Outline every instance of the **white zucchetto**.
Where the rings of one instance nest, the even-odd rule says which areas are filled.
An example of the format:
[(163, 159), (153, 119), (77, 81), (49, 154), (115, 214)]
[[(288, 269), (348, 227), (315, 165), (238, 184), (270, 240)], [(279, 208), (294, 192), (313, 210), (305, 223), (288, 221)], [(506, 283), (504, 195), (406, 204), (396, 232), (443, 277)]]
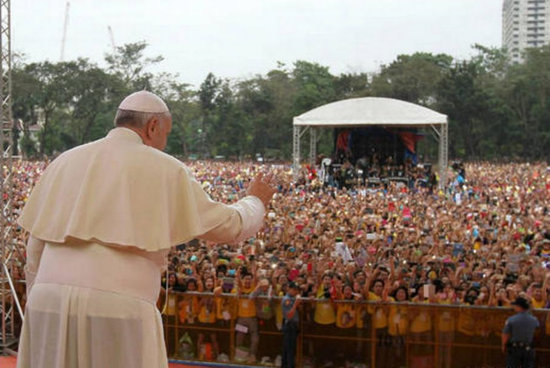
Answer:
[(164, 113), (169, 111), (168, 107), (162, 99), (156, 95), (150, 92), (143, 90), (131, 94), (124, 99), (120, 104), (118, 108), (122, 110), (129, 110), (138, 112), (153, 113)]

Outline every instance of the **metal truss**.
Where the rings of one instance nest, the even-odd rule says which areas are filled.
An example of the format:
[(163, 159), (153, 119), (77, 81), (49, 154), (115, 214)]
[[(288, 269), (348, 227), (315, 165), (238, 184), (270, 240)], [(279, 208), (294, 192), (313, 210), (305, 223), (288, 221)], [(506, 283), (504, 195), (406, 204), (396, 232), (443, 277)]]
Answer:
[(17, 345), (16, 322), (16, 311), (23, 318), (21, 309), (15, 289), (14, 281), (11, 275), (21, 255), (17, 241), (15, 221), (14, 185), (13, 174), (13, 129), (12, 102), (11, 93), (12, 89), (11, 80), (11, 17), (10, 0), (0, 0), (0, 122), (1, 126), (0, 133), (0, 145), (1, 149), (0, 166), (0, 266), (0, 354), (4, 355), (15, 353), (12, 349)]
[(446, 187), (447, 181), (448, 157), (448, 124), (440, 124), (438, 129), (435, 125), (431, 125), (434, 138), (438, 141), (439, 145), (438, 155), (439, 177), (439, 186), (442, 190)]
[(310, 146), (309, 157), (311, 165), (314, 166), (316, 158), (316, 152), (317, 132), (315, 127), (305, 126), (303, 129), (301, 126), (293, 125), (293, 163), (292, 167), (294, 180), (298, 180), (299, 173), (301, 166), (301, 140), (303, 135), (309, 130), (310, 132)]
[(445, 188), (447, 185), (447, 179), (448, 157), (448, 124), (440, 124), (440, 132), (441, 130), (439, 145), (440, 143), (439, 150), (439, 158), (440, 178), (439, 182), (441, 188)]
[(300, 126), (293, 125), (293, 165), (292, 163), (293, 174), (294, 180), (297, 180), (300, 169), (300, 136), (301, 138), (300, 131)]
[(310, 140), (309, 163), (311, 167), (315, 167), (316, 163), (317, 155), (317, 128), (315, 127), (310, 127)]

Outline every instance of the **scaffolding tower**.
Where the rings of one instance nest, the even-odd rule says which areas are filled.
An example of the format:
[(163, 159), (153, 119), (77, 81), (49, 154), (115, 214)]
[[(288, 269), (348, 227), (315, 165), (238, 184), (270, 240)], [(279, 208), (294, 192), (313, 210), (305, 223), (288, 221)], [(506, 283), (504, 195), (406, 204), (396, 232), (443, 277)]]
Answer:
[(1, 155), (0, 160), (0, 182), (1, 186), (0, 199), (1, 203), (0, 226), (0, 355), (16, 354), (13, 349), (17, 346), (16, 319), (16, 312), (21, 318), (18, 322), (22, 321), (23, 315), (15, 289), (14, 279), (11, 275), (18, 260), (22, 260), (21, 248), (17, 243), (15, 220), (15, 206), (13, 194), (13, 131), (14, 127), (12, 114), (11, 81), (11, 23), (10, 0), (0, 0), (0, 121), (1, 125), (0, 138)]

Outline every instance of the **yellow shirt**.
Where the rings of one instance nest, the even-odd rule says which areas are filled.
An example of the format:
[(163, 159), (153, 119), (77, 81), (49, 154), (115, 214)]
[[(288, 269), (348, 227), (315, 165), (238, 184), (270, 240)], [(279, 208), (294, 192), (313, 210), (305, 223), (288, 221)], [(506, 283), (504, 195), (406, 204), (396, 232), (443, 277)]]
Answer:
[(473, 315), (473, 311), (468, 309), (467, 307), (459, 311), (457, 325), (457, 330), (462, 333), (466, 335), (471, 336), (475, 334), (476, 330), (476, 322)]
[(531, 298), (531, 302), (534, 309), (539, 309), (544, 308), (546, 303), (545, 302), (544, 300), (538, 301), (537, 302), (535, 298)]
[(473, 318), (476, 322), (475, 329), (475, 334), (479, 336), (488, 336), (491, 330), (491, 317), (490, 312), (483, 311), (479, 310), (473, 310)]
[(406, 335), (408, 327), (407, 308), (403, 306), (393, 305), (390, 308), (388, 319), (388, 333), (393, 336)]
[[(277, 326), (282, 326), (283, 316), (281, 299), (280, 301), (279, 299), (274, 302), (274, 304), (275, 318)], [(277, 296), (281, 297), (285, 294), (281, 291), (277, 293)]]
[(206, 297), (199, 303), (199, 309), (198, 318), (199, 322), (204, 323), (214, 323), (216, 320), (216, 304), (212, 298)]
[(509, 315), (508, 311), (505, 309), (501, 309), (503, 310), (493, 311), (491, 313), (491, 320), (490, 318), (491, 326), (491, 332), (496, 336), (500, 337), (502, 332), (503, 326), (504, 326)]
[(198, 296), (184, 296), (178, 304), (178, 310), (179, 320), (181, 324), (190, 323), (194, 323), (194, 319), (197, 313), (198, 309)]
[[(253, 285), (247, 289), (243, 287), (241, 290), (241, 296), (238, 300), (238, 317), (247, 318), (256, 316), (256, 311), (255, 300), (248, 297), (248, 295), (254, 290), (255, 286)], [(237, 293), (236, 289), (233, 289), (232, 293)]]
[[(330, 324), (335, 323), (336, 319), (335, 313), (334, 309), (329, 299), (325, 301), (317, 301), (315, 308), (314, 321), (319, 324), (326, 325)], [(322, 285), (318, 288), (317, 297), (318, 299), (324, 295), (324, 289)]]
[[(437, 309), (438, 319), (438, 328), (440, 332), (451, 332), (455, 330), (455, 319), (453, 313), (451, 309), (443, 308)], [(451, 304), (450, 300), (446, 299), (440, 299), (439, 304), (447, 305)]]
[[(388, 320), (387, 315), (388, 311), (386, 310), (387, 306), (385, 307), (382, 306), (378, 307), (369, 304), (368, 310), (369, 314), (373, 314), (373, 322), (374, 328), (385, 328), (388, 324)], [(369, 292), (368, 297), (368, 301), (378, 301), (382, 298), (372, 292)], [(388, 300), (393, 302), (393, 298), (389, 297)]]
[(233, 298), (223, 297), (216, 297), (215, 302), (216, 318), (219, 320), (227, 320), (234, 319), (236, 314), (235, 311), (235, 304)]
[(349, 328), (353, 327), (356, 323), (358, 316), (357, 305), (353, 303), (342, 302), (337, 304), (336, 326), (340, 328)]
[(176, 294), (169, 292), (166, 304), (164, 311), (164, 314), (170, 316), (175, 316), (176, 314), (177, 295), (174, 295)]
[(415, 333), (421, 333), (430, 331), (432, 328), (432, 323), (431, 318), (428, 311), (422, 308), (419, 312), (413, 319), (410, 326), (410, 332)]

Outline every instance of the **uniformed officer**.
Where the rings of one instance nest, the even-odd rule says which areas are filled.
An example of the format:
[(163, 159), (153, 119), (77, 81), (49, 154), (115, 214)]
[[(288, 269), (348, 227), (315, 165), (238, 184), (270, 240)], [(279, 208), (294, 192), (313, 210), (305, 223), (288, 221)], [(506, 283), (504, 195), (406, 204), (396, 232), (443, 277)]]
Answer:
[(283, 343), (282, 364), (282, 368), (295, 368), (295, 360), (297, 341), (297, 337), (299, 330), (299, 314), (297, 313), (297, 309), (300, 303), (299, 287), (295, 282), (290, 282), (288, 292), (284, 297), (282, 302), (283, 320)]
[(535, 329), (539, 327), (539, 323), (537, 319), (529, 313), (529, 302), (524, 298), (518, 297), (512, 304), (516, 314), (507, 320), (502, 333), (502, 351), (506, 353), (506, 368), (535, 368), (535, 353), (533, 345), (533, 340)]

